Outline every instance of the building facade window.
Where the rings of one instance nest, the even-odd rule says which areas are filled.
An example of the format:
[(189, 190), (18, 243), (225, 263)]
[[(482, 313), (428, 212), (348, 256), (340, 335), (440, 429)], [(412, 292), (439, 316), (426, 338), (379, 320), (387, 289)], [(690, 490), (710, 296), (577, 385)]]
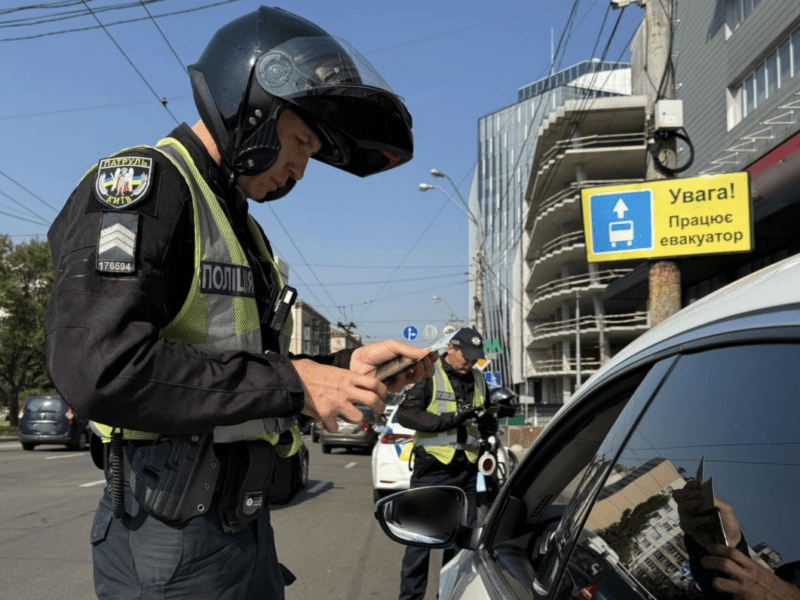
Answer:
[(734, 31), (748, 18), (755, 8), (760, 2), (760, 0), (728, 0), (727, 9), (727, 19), (729, 30)]
[(791, 79), (797, 75), (800, 70), (800, 27), (789, 36), (781, 40), (760, 64), (755, 67), (753, 71), (747, 73), (739, 84), (730, 88), (728, 98), (735, 105), (729, 107), (729, 129), (734, 127), (768, 99), (776, 94), (779, 89), (786, 87)]

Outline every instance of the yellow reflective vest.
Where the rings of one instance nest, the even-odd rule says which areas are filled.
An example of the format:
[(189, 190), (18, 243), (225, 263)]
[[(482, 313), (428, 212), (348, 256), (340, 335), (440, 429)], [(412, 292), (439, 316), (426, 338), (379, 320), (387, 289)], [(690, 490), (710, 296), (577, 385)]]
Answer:
[[(423, 446), (428, 453), (444, 464), (451, 463), (459, 446), (457, 439), (458, 429), (454, 428), (445, 432), (416, 432), (414, 437), (413, 444)], [(432, 398), (427, 408), (428, 412), (439, 415), (448, 412), (452, 413), (457, 411), (457, 405), (452, 385), (444, 371), (440, 357), (435, 366)], [(477, 427), (473, 425), (466, 426), (467, 434), (467, 440), (462, 446), (469, 461), (473, 463), (477, 461), (479, 449), (478, 445), (479, 433)], [(473, 368), (472, 372), (475, 382), (472, 403), (473, 407), (479, 408), (484, 406), (486, 396), (485, 383), (480, 371)]]
[[(247, 292), (253, 290), (252, 274), (244, 252), (215, 195), (200, 174), (188, 151), (174, 138), (164, 138), (154, 147), (167, 157), (183, 176), (190, 189), (194, 215), (194, 271), (189, 293), (184, 304), (174, 319), (159, 332), (161, 339), (191, 345), (210, 353), (233, 350), (263, 353), (260, 320), (255, 295)], [(264, 440), (274, 445), (280, 458), (295, 454), (301, 445), (301, 436), (294, 417), (258, 419), (235, 425), (214, 428), (214, 441), (223, 443), (241, 440)], [(248, 228), (261, 254), (273, 266), (280, 288), (284, 286), (278, 267), (268, 250), (266, 241), (252, 217), (248, 215)], [(287, 352), (291, 337), (292, 321), (291, 314), (280, 334), (281, 352)], [(143, 440), (156, 439), (159, 434), (125, 429), (122, 434), (125, 439)], [(245, 293), (237, 295), (209, 293), (216, 288), (227, 289), (231, 286)], [(110, 439), (112, 427), (95, 423), (105, 442)], [(278, 444), (281, 432), (291, 431), (292, 443)], [(116, 153), (120, 154), (147, 147), (135, 147)]]

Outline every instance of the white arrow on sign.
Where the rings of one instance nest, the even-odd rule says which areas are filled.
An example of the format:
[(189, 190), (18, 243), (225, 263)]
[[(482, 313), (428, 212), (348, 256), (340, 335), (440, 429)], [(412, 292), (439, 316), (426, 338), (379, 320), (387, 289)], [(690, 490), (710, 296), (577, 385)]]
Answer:
[(629, 209), (623, 201), (621, 197), (616, 204), (613, 210), (617, 215), (618, 218), (621, 219), (624, 217), (624, 213)]

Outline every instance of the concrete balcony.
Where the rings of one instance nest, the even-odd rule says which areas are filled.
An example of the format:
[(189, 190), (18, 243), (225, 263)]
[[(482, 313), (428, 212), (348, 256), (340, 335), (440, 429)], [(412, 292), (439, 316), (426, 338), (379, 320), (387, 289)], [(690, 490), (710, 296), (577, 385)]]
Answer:
[(535, 277), (541, 281), (549, 280), (558, 275), (562, 264), (573, 262), (583, 262), (586, 258), (586, 249), (583, 230), (563, 234), (542, 245), (538, 253), (530, 259), (531, 276)]
[[(552, 359), (533, 361), (533, 368), (528, 371), (528, 377), (549, 377), (570, 376), (575, 377), (577, 374), (577, 361), (573, 358), (566, 358), (562, 359)], [(599, 360), (590, 358), (581, 359), (580, 369), (581, 375), (587, 377), (599, 370), (602, 365)]]
[(579, 183), (573, 182), (566, 188), (542, 200), (528, 205), (525, 216), (525, 227), (531, 237), (531, 244), (526, 250), (526, 258), (532, 259), (539, 250), (540, 246), (559, 234), (562, 223), (569, 222), (582, 221), (581, 192), (583, 188), (611, 185), (620, 185), (642, 182), (641, 177), (631, 179), (615, 179), (585, 180)]
[(577, 179), (576, 175), (580, 169), (582, 179), (591, 179), (598, 180), (606, 178), (623, 179), (633, 179), (642, 177), (646, 158), (647, 138), (644, 132), (635, 133), (599, 134), (557, 141), (543, 156), (533, 180), (532, 193), (527, 197), (549, 196), (566, 188)]
[(599, 339), (601, 331), (612, 342), (627, 342), (634, 339), (649, 329), (649, 320), (647, 311), (639, 311), (630, 313), (598, 315), (588, 314), (580, 318), (579, 323), (573, 318), (543, 323), (533, 328), (531, 337), (526, 347), (530, 350), (548, 348), (555, 343), (575, 339), (577, 325), (583, 342)]
[(602, 293), (610, 284), (631, 272), (633, 269), (610, 269), (593, 274), (585, 273), (551, 280), (544, 284), (537, 287), (533, 287), (535, 280), (541, 281), (540, 278), (529, 277), (526, 287), (526, 291), (531, 293), (531, 308), (528, 318), (533, 319), (538, 315), (549, 315), (563, 302), (574, 298), (577, 293), (583, 294)]

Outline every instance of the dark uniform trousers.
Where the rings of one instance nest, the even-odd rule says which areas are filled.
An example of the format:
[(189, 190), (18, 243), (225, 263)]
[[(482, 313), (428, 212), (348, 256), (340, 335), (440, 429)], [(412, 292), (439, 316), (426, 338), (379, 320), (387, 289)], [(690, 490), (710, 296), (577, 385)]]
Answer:
[[(477, 465), (468, 461), (463, 451), (458, 450), (452, 462), (448, 466), (429, 455), (421, 459), (415, 456), (414, 468), (410, 481), (410, 487), (415, 488), (442, 485), (454, 486), (462, 489), (466, 494), (468, 502), (467, 526), (472, 527), (476, 526), (476, 505)], [(427, 547), (407, 546), (402, 564), (400, 592), (399, 600), (420, 600), (424, 598), (428, 578), (430, 551)], [(443, 553), (443, 565), (454, 557), (459, 549), (445, 549)]]
[(294, 576), (278, 562), (268, 505), (261, 510), (257, 519), (235, 534), (225, 533), (220, 526), (216, 511), (216, 495), (207, 513), (176, 525), (166, 523), (150, 515), (139, 507), (127, 482), (124, 487), (126, 515), (120, 519), (114, 517), (111, 493), (108, 486), (96, 512), (91, 532), (95, 592), (100, 600), (284, 600), (284, 585), (294, 580)]

